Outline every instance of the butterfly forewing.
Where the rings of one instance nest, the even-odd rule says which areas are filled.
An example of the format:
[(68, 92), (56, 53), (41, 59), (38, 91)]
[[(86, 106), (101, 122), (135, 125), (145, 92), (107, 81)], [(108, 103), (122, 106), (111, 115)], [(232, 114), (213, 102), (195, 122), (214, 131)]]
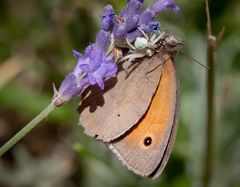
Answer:
[[(88, 97), (84, 98), (80, 106), (80, 125), (84, 126), (85, 133), (102, 141), (109, 142), (118, 138), (124, 134), (134, 126), (142, 117), (146, 112), (151, 102), (153, 96), (158, 86), (161, 74), (161, 68), (162, 60), (157, 57), (157, 55), (150, 59), (146, 59), (136, 63), (135, 64), (123, 63), (123, 69), (118, 74), (116, 80), (107, 80), (105, 92), (100, 91), (96, 86), (89, 90), (90, 94)], [(111, 87), (111, 90), (106, 88)]]

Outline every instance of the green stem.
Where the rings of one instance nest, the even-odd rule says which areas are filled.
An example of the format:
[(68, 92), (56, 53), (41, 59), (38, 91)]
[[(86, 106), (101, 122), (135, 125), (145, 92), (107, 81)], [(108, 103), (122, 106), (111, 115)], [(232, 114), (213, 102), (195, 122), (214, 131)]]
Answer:
[(215, 91), (214, 93), (215, 87), (215, 67), (216, 59), (217, 41), (216, 37), (212, 35), (211, 23), (209, 6), (208, 1), (209, 0), (205, 0), (206, 8), (207, 22), (208, 44), (207, 55), (209, 68), (207, 74), (207, 121), (206, 134), (205, 155), (204, 165), (203, 172), (203, 186), (206, 187), (210, 186), (210, 184), (212, 176), (214, 164), (214, 155), (215, 149), (214, 151), (215, 145), (214, 146), (215, 132), (215, 122), (214, 118), (215, 110)]
[(53, 102), (50, 103), (43, 111), (30, 122), (24, 127), (13, 137), (0, 148), (0, 157), (5, 153), (12, 147), (27, 134), (35, 127), (44, 119), (56, 108)]
[(209, 186), (212, 175), (213, 166), (214, 162), (213, 158), (214, 154), (214, 136), (215, 138), (214, 131), (214, 122), (215, 106), (214, 108), (215, 102), (215, 95), (214, 91), (215, 79), (215, 60), (216, 56), (215, 47), (211, 45), (208, 48), (208, 64), (210, 68), (208, 71), (207, 80), (207, 122), (206, 135), (205, 162), (203, 179), (203, 183), (205, 187)]

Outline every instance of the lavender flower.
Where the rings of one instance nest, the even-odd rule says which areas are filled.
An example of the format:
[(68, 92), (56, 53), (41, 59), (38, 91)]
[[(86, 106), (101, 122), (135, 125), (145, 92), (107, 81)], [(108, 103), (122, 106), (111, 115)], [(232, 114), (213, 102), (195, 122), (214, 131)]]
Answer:
[(58, 95), (59, 95), (65, 103), (74, 97), (80, 94), (85, 86), (89, 84), (92, 85), (98, 84), (101, 89), (104, 90), (104, 79), (111, 77), (116, 75), (117, 70), (117, 66), (114, 60), (108, 60), (106, 54), (105, 49), (109, 40), (107, 37), (106, 32), (102, 30), (98, 35), (96, 43), (89, 45), (86, 49), (84, 55), (83, 55), (78, 52), (74, 50), (73, 55), (77, 58), (78, 62), (73, 72), (67, 75), (60, 86)]
[(135, 40), (137, 37), (142, 36), (142, 33), (137, 29), (139, 28), (145, 31), (146, 32), (152, 32), (156, 31), (160, 29), (160, 23), (158, 22), (154, 22), (154, 20), (158, 13), (159, 13), (169, 8), (173, 10), (174, 12), (178, 12), (181, 10), (174, 4), (173, 0), (157, 0), (153, 6), (149, 8), (142, 12), (141, 11), (143, 0), (127, 0), (128, 4), (126, 8), (123, 12), (121, 12), (119, 16), (122, 21), (120, 22), (115, 23), (114, 26), (113, 33), (115, 41), (115, 45), (120, 46), (124, 43), (125, 43), (125, 39), (127, 39), (131, 42)]
[(101, 89), (104, 90), (104, 81), (105, 79), (116, 75), (117, 71), (117, 66), (113, 59), (107, 59), (106, 49), (110, 42), (110, 33), (109, 31), (114, 18), (115, 14), (111, 6), (109, 5), (104, 8), (104, 11), (102, 17), (102, 30), (98, 34), (96, 38), (96, 42), (89, 45), (85, 50), (84, 55), (75, 50), (74, 49), (73, 54), (78, 61), (76, 66), (72, 72), (68, 74), (62, 82), (60, 86), (59, 91), (55, 93), (54, 104), (58, 106), (70, 100), (74, 97), (81, 94), (85, 86), (98, 84)]

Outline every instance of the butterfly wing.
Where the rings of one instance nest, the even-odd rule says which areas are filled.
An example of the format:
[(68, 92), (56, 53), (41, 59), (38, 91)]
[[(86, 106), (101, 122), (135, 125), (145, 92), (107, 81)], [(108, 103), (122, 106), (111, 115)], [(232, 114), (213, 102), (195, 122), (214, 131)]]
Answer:
[(163, 64), (160, 82), (158, 88), (149, 108), (146, 114), (142, 119), (132, 130), (122, 137), (113, 142), (109, 145), (112, 150), (117, 154), (119, 158), (129, 169), (142, 176), (146, 176), (151, 178), (155, 178), (160, 175), (162, 171), (165, 166), (170, 154), (176, 134), (178, 121), (178, 79), (175, 70), (175, 66), (173, 61), (167, 56), (165, 56), (165, 59), (169, 59)]
[(91, 95), (85, 96), (80, 106), (80, 125), (84, 127), (85, 133), (89, 135), (105, 142), (109, 142), (123, 135), (135, 125), (142, 117), (148, 108), (159, 83), (161, 72), (161, 67), (157, 68), (163, 61), (156, 56), (149, 59), (147, 59), (141, 62), (134, 64), (123, 63), (123, 69), (118, 73), (117, 78), (107, 80), (105, 86), (105, 91), (100, 91), (97, 86), (91, 87), (91, 90), (85, 90)]

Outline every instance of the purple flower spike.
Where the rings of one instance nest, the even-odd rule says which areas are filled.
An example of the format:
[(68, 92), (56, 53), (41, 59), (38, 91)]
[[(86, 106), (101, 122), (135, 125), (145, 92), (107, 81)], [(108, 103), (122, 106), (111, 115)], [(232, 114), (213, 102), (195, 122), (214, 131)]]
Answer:
[(116, 75), (117, 71), (117, 67), (116, 63), (112, 60), (107, 59), (106, 49), (110, 42), (110, 29), (114, 21), (115, 13), (111, 5), (105, 6), (101, 19), (102, 21), (102, 29), (97, 35), (95, 43), (91, 44), (85, 49), (85, 53), (82, 54), (75, 50), (73, 50), (73, 55), (78, 61), (76, 66), (72, 72), (68, 74), (62, 82), (60, 86), (59, 91), (54, 90), (55, 94), (54, 95), (53, 101), (56, 106), (60, 106), (64, 103), (70, 100), (74, 97), (81, 94), (85, 86), (98, 84), (101, 89), (104, 89), (104, 81), (105, 79)]
[(117, 72), (117, 67), (116, 63), (112, 60), (107, 60), (106, 55), (105, 49), (100, 48), (95, 44), (91, 44), (93, 45), (88, 46), (86, 50), (84, 56), (75, 50), (73, 52), (74, 56), (79, 60), (73, 72), (69, 73), (62, 82), (59, 89), (57, 93), (57, 97), (61, 99), (60, 101), (56, 101), (58, 107), (59, 106), (64, 103), (70, 100), (74, 97), (80, 95), (84, 88), (87, 84), (93, 85), (98, 84), (101, 89), (104, 90), (104, 80), (111, 77), (115, 76)]
[(167, 9), (168, 8), (172, 9), (174, 12), (178, 13), (180, 11), (179, 7), (177, 7), (173, 1), (174, 0), (157, 0), (154, 5), (150, 8), (155, 14), (159, 14), (158, 13), (163, 11)]
[(104, 9), (103, 13), (101, 17), (102, 21), (101, 26), (102, 24), (102, 29), (106, 31), (109, 31), (111, 26), (113, 23), (115, 15), (115, 13), (112, 6), (110, 5), (108, 5), (104, 7)]

